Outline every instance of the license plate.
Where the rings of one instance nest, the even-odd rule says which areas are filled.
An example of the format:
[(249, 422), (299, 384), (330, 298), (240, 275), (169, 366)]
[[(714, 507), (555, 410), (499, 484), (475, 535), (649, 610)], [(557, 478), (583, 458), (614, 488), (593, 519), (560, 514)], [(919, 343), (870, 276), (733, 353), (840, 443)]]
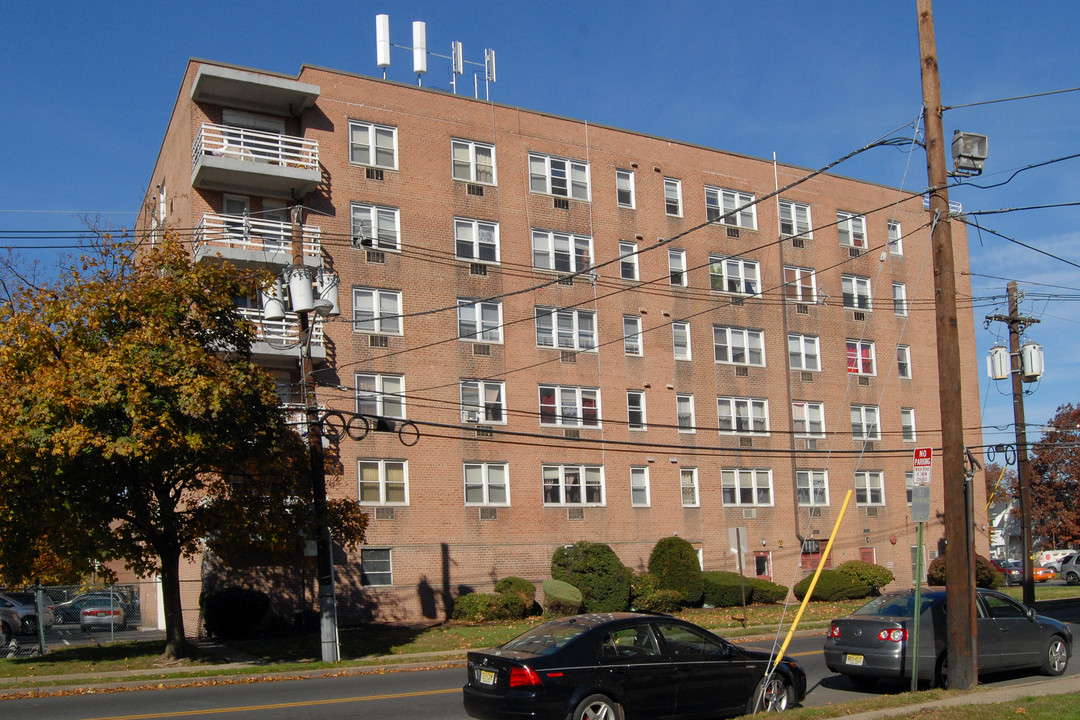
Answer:
[(846, 656), (845, 663), (849, 665), (862, 666), (864, 662), (864, 655), (847, 654)]
[(490, 670), (480, 670), (478, 674), (480, 683), (486, 685), (495, 685), (496, 673)]

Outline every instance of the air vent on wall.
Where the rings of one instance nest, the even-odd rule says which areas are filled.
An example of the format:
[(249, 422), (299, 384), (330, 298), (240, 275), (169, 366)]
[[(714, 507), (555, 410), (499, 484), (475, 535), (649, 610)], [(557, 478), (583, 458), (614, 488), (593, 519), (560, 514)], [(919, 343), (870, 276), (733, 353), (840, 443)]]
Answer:
[(476, 427), (475, 437), (493, 437), (493, 432), (492, 428), (484, 426)]
[(856, 321), (866, 321), (866, 313), (859, 311), (853, 311), (853, 319)]
[(748, 377), (749, 372), (747, 367), (743, 366), (736, 366), (734, 373), (736, 377)]
[(728, 227), (727, 230), (727, 237), (737, 239), (740, 237), (740, 232), (738, 228)]
[(366, 262), (371, 263), (384, 264), (386, 261), (386, 257), (384, 252), (375, 250), (368, 250), (366, 253)]
[(560, 209), (569, 210), (570, 204), (568, 200), (564, 198), (553, 198), (553, 205), (555, 209)]
[(577, 359), (577, 353), (569, 351), (563, 351), (561, 354), (561, 362), (566, 363), (576, 363)]
[(488, 266), (480, 263), (470, 263), (470, 274), (480, 276), (488, 276)]
[(369, 180), (384, 181), (384, 172), (382, 169), (374, 168), (366, 168), (366, 178)]
[(873, 517), (875, 518), (879, 516), (879, 507), (865, 507), (867, 517)]
[(740, 307), (745, 305), (745, 299), (741, 297), (735, 297), (731, 299), (731, 305), (736, 306), (740, 306)]
[(371, 335), (369, 338), (369, 346), (372, 347), (387, 348), (389, 345), (388, 337), (384, 336), (375, 335)]
[(858, 377), (858, 384), (861, 386), (870, 386), (870, 381), (869, 377), (863, 376)]
[(755, 519), (757, 516), (757, 511), (755, 507), (751, 509), (743, 509), (742, 513), (744, 519)]
[(377, 507), (375, 510), (375, 520), (395, 520), (395, 508), (391, 507)]
[(796, 313), (798, 314), (809, 315), (808, 305), (799, 302), (796, 306)]
[(484, 197), (484, 187), (480, 185), (472, 184), (467, 184), (467, 194), (480, 197)]
[(862, 254), (862, 250), (858, 248), (848, 248), (849, 257), (854, 258), (859, 258)]
[(801, 371), (801, 382), (814, 382), (814, 373), (807, 371)]
[(820, 507), (812, 506), (809, 510), (809, 517), (814, 518), (819, 518), (823, 515)]
[(582, 521), (585, 519), (584, 508), (567, 508), (567, 516), (568, 520), (575, 521)]
[(574, 286), (574, 278), (571, 274), (571, 276), (563, 276), (558, 280), (558, 284), (568, 286)]
[(753, 438), (747, 437), (740, 437), (740, 447), (753, 447)]
[(491, 346), (487, 344), (477, 343), (473, 343), (473, 352), (474, 356), (491, 356)]
[(817, 450), (817, 439), (805, 439), (805, 449), (811, 451)]
[(791, 242), (794, 248), (805, 248), (805, 239), (801, 237), (793, 237)]
[(479, 510), (479, 519), (482, 521), (489, 520), (491, 521), (498, 520), (498, 509), (491, 507), (481, 507)]
[(580, 430), (576, 429), (564, 429), (564, 437), (570, 439), (580, 439)]

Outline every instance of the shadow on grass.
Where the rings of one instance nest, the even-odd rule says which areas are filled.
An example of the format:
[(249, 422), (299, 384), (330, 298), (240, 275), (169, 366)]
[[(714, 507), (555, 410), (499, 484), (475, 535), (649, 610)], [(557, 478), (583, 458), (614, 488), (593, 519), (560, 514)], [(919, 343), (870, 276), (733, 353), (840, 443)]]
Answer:
[[(353, 659), (371, 656), (390, 655), (401, 652), (401, 648), (411, 645), (427, 631), (428, 627), (363, 626), (339, 629), (338, 635), (341, 659)], [(265, 663), (307, 662), (321, 660), (321, 637), (316, 629), (305, 633), (295, 632), (230, 641), (227, 645), (235, 650), (258, 658)]]

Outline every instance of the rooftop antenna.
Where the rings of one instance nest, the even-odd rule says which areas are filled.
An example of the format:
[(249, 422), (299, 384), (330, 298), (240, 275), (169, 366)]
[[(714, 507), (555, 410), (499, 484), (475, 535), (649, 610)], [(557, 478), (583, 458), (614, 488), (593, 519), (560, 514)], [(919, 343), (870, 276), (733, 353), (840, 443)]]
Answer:
[[(485, 88), (486, 99), (490, 100), (490, 83), (496, 82), (495, 51), (491, 49), (485, 49), (483, 63), (464, 60), (463, 47), (460, 41), (452, 41), (450, 55), (446, 56), (428, 51), (426, 45), (426, 24), (421, 21), (413, 21), (413, 47), (395, 46), (413, 51), (413, 70), (417, 75), (418, 85), (422, 85), (422, 75), (427, 72), (427, 55), (431, 55), (450, 60), (451, 64), (451, 83), (452, 91), (456, 96), (457, 90), (456, 76), (464, 73), (464, 67), (466, 63), (484, 68)], [(383, 79), (386, 79), (386, 70), (390, 65), (390, 49), (392, 45), (389, 32), (389, 15), (379, 14), (376, 18), (377, 52), (377, 65), (382, 69)], [(479, 94), (478, 81), (478, 73), (474, 73), (474, 96), (478, 98)]]
[(382, 69), (384, 81), (386, 78), (386, 68), (390, 66), (390, 48), (389, 23), (389, 16), (385, 14), (381, 14), (376, 16), (377, 50), (377, 65)]

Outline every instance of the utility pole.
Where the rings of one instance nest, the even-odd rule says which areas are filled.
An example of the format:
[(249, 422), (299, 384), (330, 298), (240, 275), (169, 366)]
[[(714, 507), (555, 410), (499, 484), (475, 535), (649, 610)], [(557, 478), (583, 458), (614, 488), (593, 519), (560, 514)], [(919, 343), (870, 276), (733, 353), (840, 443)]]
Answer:
[(1023, 582), (1023, 602), (1031, 606), (1035, 601), (1032, 553), (1031, 489), (1023, 395), (1023, 370), (1020, 352), (1020, 336), (1025, 328), (1040, 321), (1033, 318), (1020, 316), (1017, 283), (1011, 280), (1007, 285), (1009, 314), (1004, 316), (998, 314), (987, 316), (987, 320), (1003, 322), (1009, 326), (1010, 361), (1017, 456), (1018, 478), (1020, 494)]
[(918, 24), (930, 205), (933, 223), (932, 242), (934, 271), (940, 417), (942, 426), (946, 551), (946, 589), (948, 637), (948, 688), (970, 690), (977, 683), (976, 646), (974, 530), (964, 467), (964, 449), (960, 359), (954, 262), (947, 183), (947, 172), (938, 69), (931, 0), (917, 0)]

